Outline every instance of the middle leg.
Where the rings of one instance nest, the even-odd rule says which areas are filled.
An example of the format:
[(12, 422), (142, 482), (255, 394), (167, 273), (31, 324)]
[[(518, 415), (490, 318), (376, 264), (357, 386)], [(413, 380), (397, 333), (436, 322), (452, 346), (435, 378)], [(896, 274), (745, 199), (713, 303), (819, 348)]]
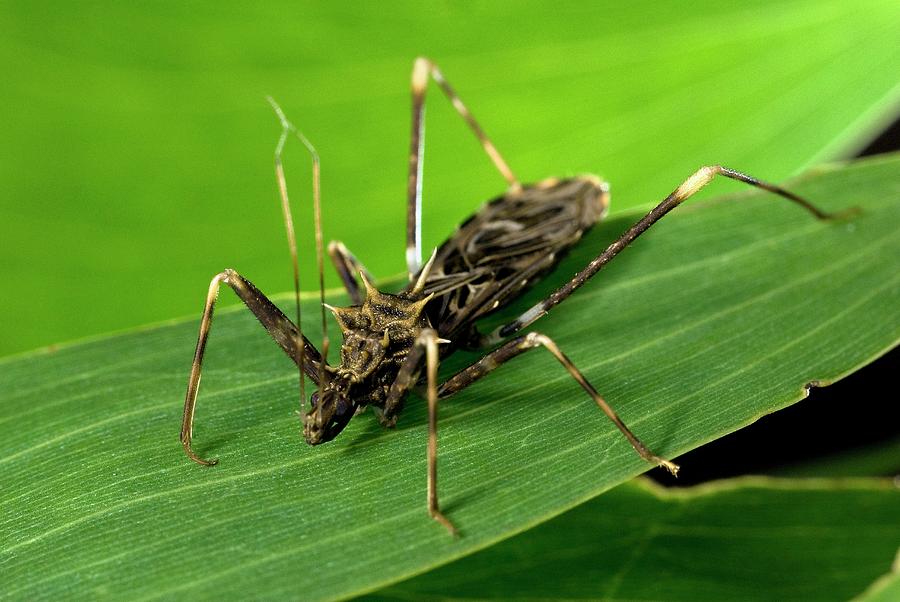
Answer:
[(602, 397), (566, 355), (562, 353), (553, 340), (543, 334), (532, 332), (511, 340), (473, 364), (457, 373), (439, 387), (438, 396), (443, 399), (465, 388), (494, 370), (507, 361), (532, 349), (544, 346), (564, 367), (629, 441), (633, 447), (644, 460), (663, 467), (676, 476), (680, 467), (670, 461), (655, 454), (636, 436), (630, 430), (612, 408)]

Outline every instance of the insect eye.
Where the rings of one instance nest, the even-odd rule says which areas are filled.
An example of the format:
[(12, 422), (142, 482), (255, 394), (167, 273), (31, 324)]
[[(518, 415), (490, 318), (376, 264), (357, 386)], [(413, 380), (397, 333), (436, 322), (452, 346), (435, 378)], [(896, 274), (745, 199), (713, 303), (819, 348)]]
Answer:
[(335, 416), (342, 416), (350, 409), (352, 405), (349, 400), (342, 396), (339, 396), (336, 403), (335, 408)]

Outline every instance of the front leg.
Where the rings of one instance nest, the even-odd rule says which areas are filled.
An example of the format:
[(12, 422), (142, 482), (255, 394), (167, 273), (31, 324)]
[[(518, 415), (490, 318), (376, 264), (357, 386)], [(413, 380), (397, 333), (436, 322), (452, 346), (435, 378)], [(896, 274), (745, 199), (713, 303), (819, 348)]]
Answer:
[(188, 457), (199, 464), (209, 466), (216, 464), (217, 460), (207, 460), (196, 455), (192, 448), (192, 429), (197, 396), (200, 384), (203, 358), (212, 324), (214, 309), (220, 284), (224, 283), (231, 287), (288, 356), (317, 384), (325, 367), (325, 361), (319, 352), (289, 319), (261, 292), (248, 280), (233, 270), (227, 269), (214, 277), (210, 284), (200, 324), (199, 333), (186, 392), (180, 440)]
[(389, 390), (383, 409), (374, 408), (382, 425), (388, 428), (395, 428), (398, 415), (402, 411), (406, 395), (420, 378), (422, 367), (422, 358), (425, 351), (425, 345), (419, 344), (426, 330), (419, 336), (404, 360)]
[(428, 328), (422, 330), (404, 361), (390, 389), (384, 412), (385, 420), (395, 422), (400, 403), (412, 384), (417, 381), (422, 369), (421, 362), (424, 353), (426, 357), (427, 394), (429, 415), (427, 457), (428, 470), (427, 485), (427, 505), (430, 516), (440, 523), (455, 537), (458, 532), (450, 521), (440, 512), (437, 494), (437, 377), (439, 357), (438, 344), (450, 342), (439, 338), (435, 330)]
[(328, 253), (331, 258), (335, 268), (343, 283), (354, 305), (359, 305), (363, 303), (363, 299), (357, 279), (356, 275), (362, 273), (365, 278), (371, 282), (375, 280), (364, 266), (347, 248), (341, 241), (331, 241), (327, 247)]
[(653, 453), (640, 439), (635, 436), (611, 407), (599, 394), (567, 356), (563, 354), (552, 339), (540, 333), (532, 332), (511, 340), (468, 367), (462, 370), (441, 385), (438, 392), (439, 397), (444, 398), (465, 388), (494, 370), (502, 364), (519, 355), (537, 347), (544, 347), (555, 357), (624, 435), (642, 458), (647, 461), (665, 468), (675, 476), (679, 469), (678, 465)]

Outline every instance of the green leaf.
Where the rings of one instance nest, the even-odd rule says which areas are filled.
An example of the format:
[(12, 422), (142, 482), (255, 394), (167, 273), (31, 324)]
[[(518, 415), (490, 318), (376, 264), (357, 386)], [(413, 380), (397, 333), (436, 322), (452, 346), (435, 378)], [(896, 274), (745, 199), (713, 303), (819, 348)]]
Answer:
[(900, 544), (900, 491), (887, 480), (779, 480), (756, 478), (725, 481), (685, 490), (663, 490), (648, 485), (626, 484), (528, 532), (432, 572), (378, 592), (366, 600), (487, 600), (659, 600), (676, 601), (717, 600), (844, 601), (859, 593), (889, 569)]
[[(0, 507), (6, 509), (0, 535), (0, 562), (10, 595), (21, 598), (91, 595), (137, 598), (201, 596), (337, 598), (370, 591), (464, 556), (540, 523), (649, 468), (550, 355), (539, 350), (515, 360), (441, 406), (440, 489), (443, 508), (464, 534), (454, 541), (425, 511), (425, 405), (412, 398), (395, 431), (383, 431), (371, 415), (358, 416), (336, 442), (310, 449), (298, 438), (296, 377), (289, 362), (246, 310), (221, 311), (210, 339), (194, 434), (198, 453), (221, 457), (220, 465), (206, 470), (186, 460), (177, 441), (181, 401), (196, 335), (196, 320), (181, 321), (0, 362)], [(639, 240), (598, 276), (536, 325), (559, 344), (641, 438), (660, 454), (673, 456), (732, 431), (803, 397), (807, 382), (830, 383), (887, 350), (900, 336), (900, 183), (897, 178), (900, 156), (820, 171), (789, 186), (832, 210), (860, 206), (863, 212), (852, 220), (822, 223), (782, 199), (758, 192), (682, 206)], [(605, 222), (589, 234), (550, 279), (512, 309), (520, 311), (591, 258), (640, 214), (632, 211)], [(454, 354), (442, 369), (447, 374), (478, 356)], [(316, 299), (305, 298), (306, 317), (315, 315)], [(319, 339), (310, 318), (309, 336)]]
[[(0, 257), (6, 294), (0, 296), (0, 315), (5, 316), (0, 355), (194, 312), (194, 290), (227, 265), (244, 271), (265, 290), (288, 290), (292, 284), (271, 161), (279, 127), (263, 97), (271, 93), (317, 146), (322, 156), (325, 236), (342, 240), (378, 275), (396, 274), (403, 268), (404, 211), (409, 130), (409, 78), (413, 58), (420, 53), (434, 57), (524, 182), (583, 172), (599, 173), (613, 184), (613, 212), (659, 200), (700, 165), (718, 162), (776, 182), (820, 161), (846, 157), (897, 113), (900, 15), (895, 0), (768, 0), (751, 4), (701, 0), (689, 3), (631, 2), (464, 2), (425, 7), (419, 2), (254, 3), (226, 1), (207, 7), (186, 3), (113, 3), (87, 8), (78, 3), (31, 0), (0, 2), (0, 72), (4, 74), (0, 127)], [(423, 227), (426, 246), (435, 244), (480, 203), (502, 191), (505, 185), (447, 102), (432, 85), (428, 108)], [(287, 159), (309, 289), (314, 287), (308, 163), (301, 147), (290, 146)]]

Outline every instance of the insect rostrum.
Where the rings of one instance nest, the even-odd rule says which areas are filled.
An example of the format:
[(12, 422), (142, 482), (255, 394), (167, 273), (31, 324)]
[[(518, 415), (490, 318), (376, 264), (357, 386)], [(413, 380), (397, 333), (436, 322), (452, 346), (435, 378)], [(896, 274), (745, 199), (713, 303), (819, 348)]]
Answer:
[[(204, 353), (219, 285), (224, 283), (231, 287), (300, 370), (301, 406), (304, 374), (318, 386), (302, 414), (304, 439), (312, 446), (327, 442), (339, 434), (359, 410), (371, 407), (385, 427), (394, 427), (410, 388), (422, 382), (426, 386), (429, 414), (427, 505), (430, 515), (455, 535), (456, 529), (439, 508), (437, 493), (437, 402), (468, 386), (522, 353), (542, 346), (550, 352), (619, 429), (643, 459), (677, 473), (678, 466), (652, 452), (627, 426), (550, 338), (537, 332), (518, 334), (575, 291), (659, 219), (719, 175), (773, 192), (800, 205), (819, 219), (834, 218), (793, 193), (721, 165), (700, 168), (568, 282), (515, 319), (485, 335), (477, 331), (477, 321), (516, 299), (523, 291), (555, 267), (563, 255), (605, 214), (609, 206), (608, 186), (595, 176), (547, 180), (523, 187), (434, 63), (421, 57), (415, 61), (412, 78), (412, 119), (407, 206), (407, 264), (410, 283), (403, 291), (391, 294), (377, 290), (362, 263), (339, 242), (329, 243), (328, 252), (354, 305), (340, 309), (322, 304), (331, 311), (343, 334), (339, 365), (326, 364), (328, 340), (324, 339), (321, 352), (301, 333), (298, 296), (296, 325), (248, 280), (230, 268), (215, 276), (210, 284), (185, 400), (181, 439), (186, 454), (199, 464), (212, 465), (217, 461), (201, 459), (192, 449), (192, 425)], [(509, 186), (506, 193), (492, 200), (467, 220), (421, 266), (420, 222), (425, 90), (430, 76), (465, 120)], [(323, 250), (319, 206), (319, 159), (312, 146), (273, 103), (283, 128), (275, 153), (276, 171), (294, 267), (296, 290), (300, 290), (296, 250), (281, 157), (286, 137), (294, 133), (307, 148), (313, 158), (313, 195), (321, 291)], [(461, 348), (489, 350), (483, 357), (440, 384), (436, 373), (439, 360)]]

